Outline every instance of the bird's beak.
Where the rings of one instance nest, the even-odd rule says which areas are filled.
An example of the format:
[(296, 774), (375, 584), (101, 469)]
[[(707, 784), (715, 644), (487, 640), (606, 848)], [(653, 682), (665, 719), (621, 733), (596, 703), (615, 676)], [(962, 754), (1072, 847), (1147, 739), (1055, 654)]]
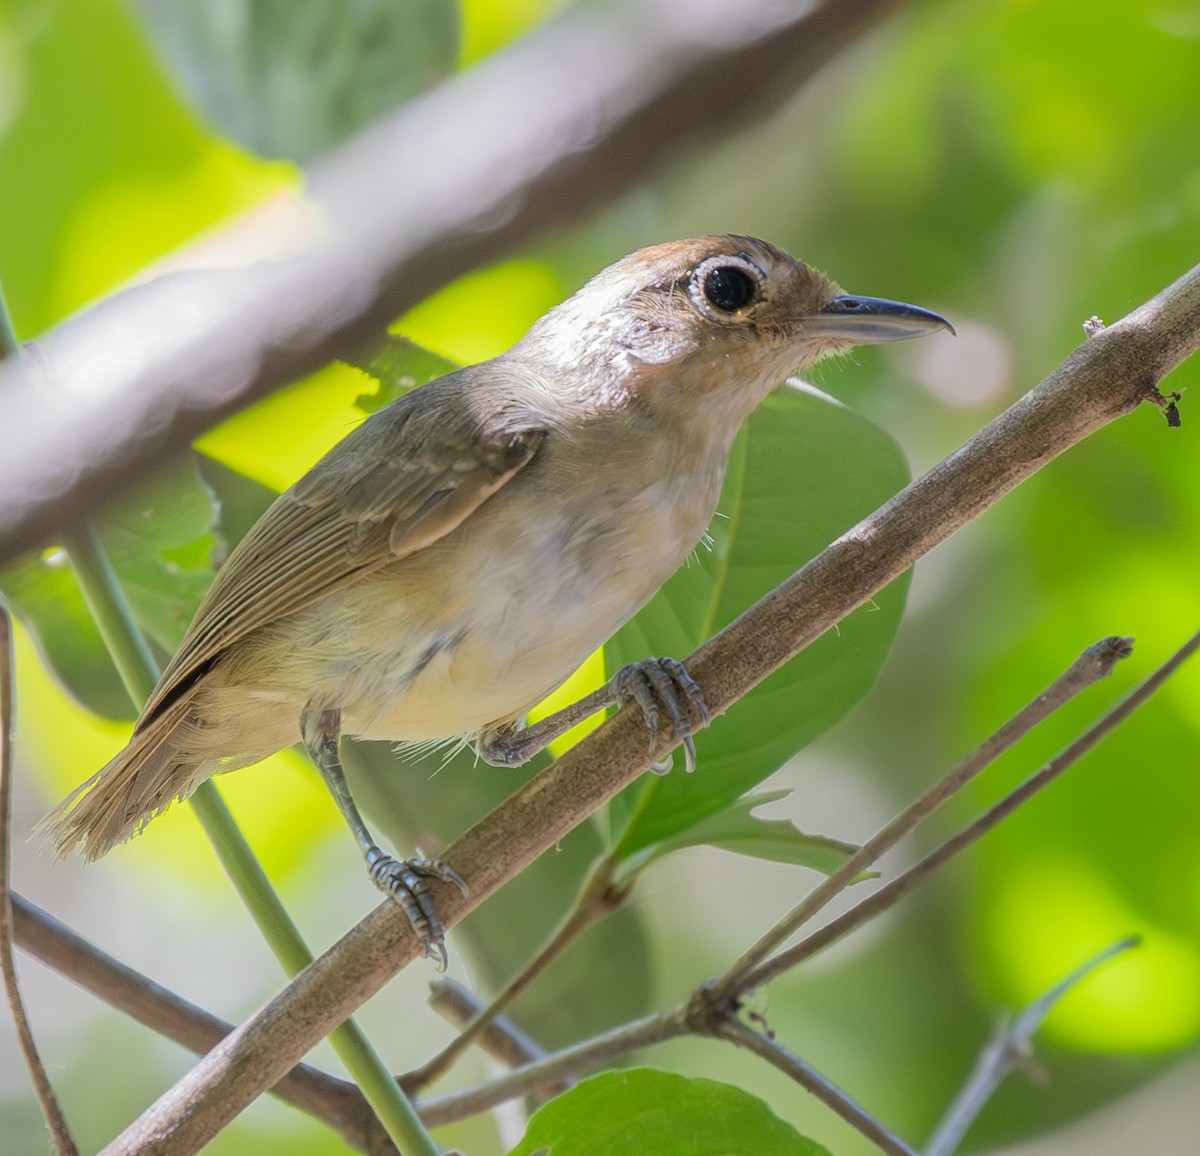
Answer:
[(911, 305), (886, 299), (858, 296), (845, 295), (834, 298), (818, 313), (805, 317), (805, 329), (816, 336), (839, 338), (862, 344), (887, 342), (916, 337), (942, 329), (954, 335), (955, 329), (946, 319), (931, 311)]

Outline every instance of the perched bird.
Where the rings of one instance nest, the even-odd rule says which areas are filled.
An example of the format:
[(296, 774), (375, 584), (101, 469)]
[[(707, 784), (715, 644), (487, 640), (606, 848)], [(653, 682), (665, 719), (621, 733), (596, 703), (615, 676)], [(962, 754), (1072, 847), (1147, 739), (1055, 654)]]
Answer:
[(690, 729), (708, 718), (700, 692), (677, 661), (652, 658), (621, 670), (607, 687), (546, 720), (524, 728), (523, 717), (651, 598), (700, 541), (715, 511), (733, 439), (745, 418), (784, 378), (830, 352), (952, 328), (938, 315), (906, 304), (845, 294), (823, 275), (760, 239), (721, 235), (652, 246), (618, 261), (544, 316), (508, 353), (434, 380), (369, 417), (272, 504), (226, 561), (138, 721), (129, 745), (46, 818), (56, 851), (99, 857), (211, 775), (249, 765), (302, 740), (360, 843), (372, 881), (401, 904), (431, 954), (444, 963), (443, 929), (426, 882), (430, 876), (463, 884), (451, 868), (435, 860), (392, 858), (366, 829), (347, 788), (339, 757), (340, 735), (413, 742), (470, 735), (486, 763), (522, 764), (585, 715), (615, 703), (636, 703), (655, 734), (661, 706), (693, 761)]

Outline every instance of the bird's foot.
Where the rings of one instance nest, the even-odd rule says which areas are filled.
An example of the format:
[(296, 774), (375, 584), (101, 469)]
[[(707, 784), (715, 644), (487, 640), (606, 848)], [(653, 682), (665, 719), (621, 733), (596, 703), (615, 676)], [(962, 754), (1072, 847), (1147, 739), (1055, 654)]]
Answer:
[[(634, 704), (639, 708), (650, 731), (652, 748), (656, 745), (659, 733), (659, 703), (664, 707), (685, 750), (685, 766), (688, 773), (694, 772), (696, 764), (695, 747), (691, 736), (696, 727), (683, 705), (685, 699), (692, 704), (706, 725), (711, 721), (701, 690), (680, 662), (671, 657), (650, 658), (625, 666), (615, 675), (612, 684), (613, 692), (621, 704)], [(664, 774), (671, 766), (669, 758), (665, 763), (654, 763), (653, 771)]]
[(415, 858), (397, 859), (376, 846), (365, 855), (369, 878), (382, 891), (399, 904), (423, 944), (425, 955), (433, 959), (439, 971), (445, 971), (448, 959), (445, 944), (445, 928), (429, 888), (428, 880), (432, 879), (455, 884), (465, 895), (468, 891), (468, 885), (452, 867), (437, 859)]

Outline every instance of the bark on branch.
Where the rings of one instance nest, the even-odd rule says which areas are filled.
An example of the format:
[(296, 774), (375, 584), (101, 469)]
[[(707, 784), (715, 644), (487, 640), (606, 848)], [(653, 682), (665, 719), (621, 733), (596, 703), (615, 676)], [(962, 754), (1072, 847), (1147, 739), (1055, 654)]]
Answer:
[[(778, 667), (1032, 473), (1094, 431), (1148, 401), (1163, 404), (1156, 383), (1200, 344), (1200, 270), (1199, 266), (1126, 318), (1089, 339), (1043, 382), (964, 445), (849, 532), (695, 653), (687, 662), (716, 716)], [(374, 911), (218, 1046), (105, 1150), (106, 1154), (194, 1151), (282, 1075), (323, 1036), (375, 993), (398, 970), (420, 953), (404, 917), (386, 903)], [(469, 898), (452, 888), (440, 887), (436, 901), (449, 927), (639, 775), (671, 745), (668, 739), (650, 752), (645, 727), (634, 713), (622, 712), (525, 786), (446, 849), (444, 856), (472, 885)]]

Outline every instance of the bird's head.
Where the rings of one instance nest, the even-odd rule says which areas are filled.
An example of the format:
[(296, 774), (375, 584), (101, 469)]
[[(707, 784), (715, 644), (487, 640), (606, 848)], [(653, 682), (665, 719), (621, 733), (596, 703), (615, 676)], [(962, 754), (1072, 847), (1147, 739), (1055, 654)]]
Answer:
[(858, 345), (893, 341), (953, 328), (947, 320), (928, 310), (890, 300), (846, 294), (826, 276), (767, 242), (745, 236), (718, 236), (671, 242), (639, 250), (602, 271), (567, 301), (541, 319), (517, 348), (553, 364), (556, 382), (571, 381), (603, 403), (657, 405), (690, 402), (703, 410), (710, 402), (740, 421), (772, 388), (825, 355)]

